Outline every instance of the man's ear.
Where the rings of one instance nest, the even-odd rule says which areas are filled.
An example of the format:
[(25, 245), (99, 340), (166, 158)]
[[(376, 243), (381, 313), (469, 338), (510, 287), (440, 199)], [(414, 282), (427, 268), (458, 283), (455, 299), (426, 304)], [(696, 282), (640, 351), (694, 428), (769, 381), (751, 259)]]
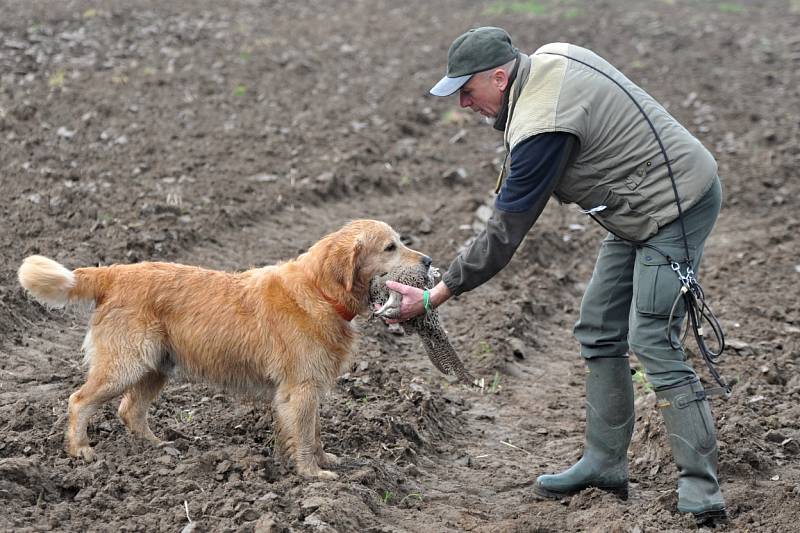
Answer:
[(499, 91), (503, 92), (507, 88), (509, 79), (508, 75), (503, 68), (496, 68), (492, 73), (492, 80)]

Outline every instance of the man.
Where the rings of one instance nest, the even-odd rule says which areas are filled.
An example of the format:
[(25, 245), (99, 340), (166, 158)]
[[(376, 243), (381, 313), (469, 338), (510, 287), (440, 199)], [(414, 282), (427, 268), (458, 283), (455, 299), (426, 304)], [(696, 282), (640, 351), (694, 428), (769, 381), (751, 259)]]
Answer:
[(633, 390), (627, 352), (632, 349), (644, 367), (663, 414), (678, 471), (678, 511), (694, 514), (699, 523), (726, 520), (725, 508), (717, 477), (717, 446), (714, 424), (705, 392), (678, 341), (680, 318), (686, 311), (678, 298), (682, 284), (673, 268), (698, 270), (704, 244), (717, 218), (722, 200), (715, 158), (655, 100), (606, 61), (585, 48), (563, 43), (547, 44), (529, 56), (518, 52), (505, 30), (491, 27), (472, 29), (457, 38), (449, 48), (447, 75), (429, 91), (435, 96), (446, 96), (459, 92), (460, 105), (494, 120), (494, 127), (503, 132), (507, 154), (498, 183), (493, 213), (483, 233), (450, 265), (441, 282), (428, 292), (390, 281), (386, 286), (404, 295), (396, 320), (409, 319), (489, 280), (506, 265), (552, 195), (562, 203), (575, 203), (610, 232), (601, 245), (594, 272), (583, 298), (579, 318), (574, 331), (587, 365), (585, 450), (581, 459), (564, 473), (538, 476), (534, 489), (539, 496), (556, 499), (589, 487), (598, 487), (628, 498), (628, 450), (634, 423)]

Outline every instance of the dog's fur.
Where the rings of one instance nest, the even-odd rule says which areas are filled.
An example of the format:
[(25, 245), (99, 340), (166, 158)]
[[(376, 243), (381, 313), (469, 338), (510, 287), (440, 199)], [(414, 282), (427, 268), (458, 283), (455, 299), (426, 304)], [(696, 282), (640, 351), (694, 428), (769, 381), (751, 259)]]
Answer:
[(356, 333), (348, 317), (369, 312), (369, 286), (371, 278), (396, 268), (429, 268), (430, 258), (403, 245), (394, 229), (382, 222), (358, 219), (322, 239), (293, 261), (234, 274), (169, 263), (146, 263), (70, 269), (42, 256), (26, 257), (18, 273), (21, 285), (42, 303), (57, 307), (78, 300), (95, 301), (95, 309), (83, 346), (89, 367), (86, 383), (69, 397), (67, 447), (69, 454), (89, 460), (95, 458), (87, 436), (87, 421), (100, 405), (122, 394), (118, 414), (132, 433), (156, 444), (160, 443), (147, 424), (147, 409), (167, 383), (173, 367), (231, 391), (265, 395), (272, 401), (277, 447), (293, 461), (299, 474), (332, 480), (337, 474), (323, 468), (337, 462), (336, 457), (323, 451), (320, 436), (318, 408), (320, 399), (332, 386), (350, 355)]

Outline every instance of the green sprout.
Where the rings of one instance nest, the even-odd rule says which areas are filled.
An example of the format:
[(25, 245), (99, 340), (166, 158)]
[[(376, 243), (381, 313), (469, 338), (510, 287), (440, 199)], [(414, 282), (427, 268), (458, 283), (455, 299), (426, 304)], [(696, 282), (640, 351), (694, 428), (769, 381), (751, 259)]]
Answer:
[(501, 388), (500, 383), (500, 376), (499, 372), (495, 371), (494, 377), (487, 391), (492, 394), (497, 394)]
[(480, 341), (478, 345), (478, 348), (479, 354), (491, 354), (493, 350), (489, 342), (487, 341)]
[(485, 13), (494, 15), (505, 14), (524, 14), (537, 16), (546, 14), (548, 10), (548, 7), (541, 3), (536, 1), (514, 2), (500, 1), (489, 6), (485, 9)]
[(745, 7), (740, 4), (734, 3), (722, 2), (717, 4), (718, 9), (723, 12), (730, 13), (742, 13), (745, 11)]
[(65, 77), (65, 70), (59, 70), (49, 77), (48, 81), (48, 85), (52, 88), (60, 88), (64, 85)]
[(180, 423), (191, 423), (193, 420), (193, 412), (188, 410), (178, 410), (175, 416), (176, 420)]
[(418, 493), (409, 493), (409, 494), (405, 496), (400, 500), (399, 504), (401, 505), (409, 498), (415, 498), (419, 500), (421, 502), (423, 502), (422, 494)]
[(644, 394), (647, 394), (653, 391), (653, 387), (651, 383), (647, 380), (646, 376), (641, 369), (637, 368), (635, 373), (632, 377), (632, 380), (639, 385), (642, 389)]

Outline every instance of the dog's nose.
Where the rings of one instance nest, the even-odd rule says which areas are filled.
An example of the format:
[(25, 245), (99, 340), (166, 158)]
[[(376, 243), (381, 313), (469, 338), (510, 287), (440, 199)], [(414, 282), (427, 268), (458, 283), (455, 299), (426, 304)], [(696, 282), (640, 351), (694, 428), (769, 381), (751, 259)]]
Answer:
[(429, 268), (432, 263), (432, 258), (426, 255), (423, 255), (421, 259), (421, 263), (427, 268), (428, 266)]

